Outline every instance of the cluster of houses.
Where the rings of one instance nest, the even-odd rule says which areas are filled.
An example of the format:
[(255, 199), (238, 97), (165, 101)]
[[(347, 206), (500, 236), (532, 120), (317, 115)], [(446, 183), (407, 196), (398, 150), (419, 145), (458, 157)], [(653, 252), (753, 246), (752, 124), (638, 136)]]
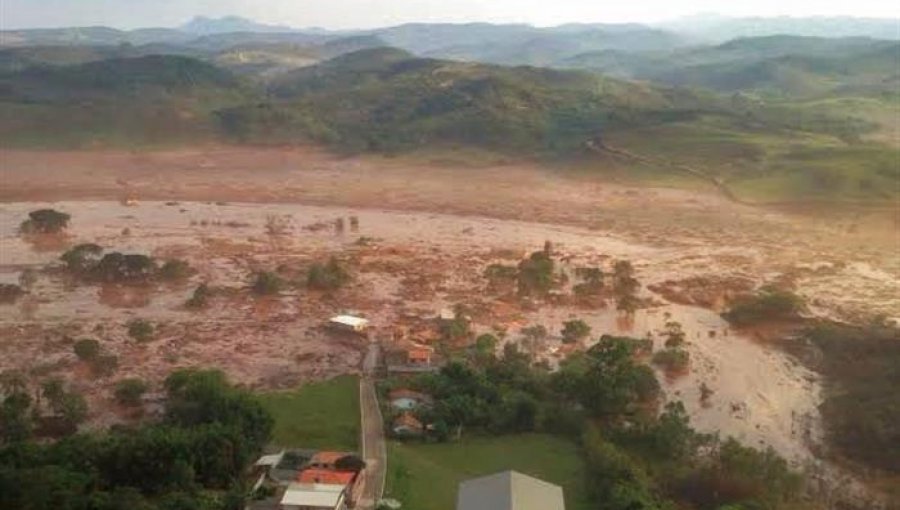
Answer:
[(279, 452), (261, 457), (256, 463), (254, 491), (267, 482), (277, 487), (277, 510), (344, 510), (354, 507), (362, 489), (362, 471), (366, 464), (354, 454), (345, 452), (292, 450)]
[(427, 428), (416, 416), (416, 412), (432, 405), (433, 401), (431, 395), (400, 387), (389, 392), (388, 397), (389, 406), (394, 417), (390, 429), (396, 437), (418, 437), (423, 435)]

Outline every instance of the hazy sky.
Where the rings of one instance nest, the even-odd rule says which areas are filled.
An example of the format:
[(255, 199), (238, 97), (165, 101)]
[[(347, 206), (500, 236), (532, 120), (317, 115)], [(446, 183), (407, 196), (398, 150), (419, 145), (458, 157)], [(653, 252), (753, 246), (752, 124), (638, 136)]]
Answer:
[(0, 0), (0, 28), (16, 28), (104, 25), (125, 28), (179, 25), (195, 15), (220, 16), (233, 14), (268, 23), (285, 24), (296, 27), (363, 28), (391, 25), (414, 21), (431, 22), (439, 21), (456, 22), (477, 21), (500, 22), (524, 22), (543, 26), (574, 22), (653, 22), (701, 12), (714, 12), (734, 16), (816, 15), (900, 18), (900, 2), (880, 0), (755, 0), (747, 2), (711, 0), (641, 0), (604, 2), (600, 0)]

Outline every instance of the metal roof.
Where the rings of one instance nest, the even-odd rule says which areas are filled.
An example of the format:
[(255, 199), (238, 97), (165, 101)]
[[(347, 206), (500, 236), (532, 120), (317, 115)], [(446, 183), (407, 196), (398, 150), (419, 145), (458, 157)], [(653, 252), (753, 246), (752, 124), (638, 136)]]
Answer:
[(284, 506), (297, 506), (333, 509), (337, 507), (344, 497), (344, 487), (339, 485), (335, 485), (308, 483), (292, 483), (287, 489), (282, 498), (280, 504)]
[(456, 510), (565, 510), (562, 488), (535, 478), (512, 471), (506, 471), (501, 473), (462, 482), (459, 487)]
[(368, 325), (369, 321), (366, 319), (348, 315), (339, 315), (332, 318), (328, 322), (354, 327), (363, 327)]

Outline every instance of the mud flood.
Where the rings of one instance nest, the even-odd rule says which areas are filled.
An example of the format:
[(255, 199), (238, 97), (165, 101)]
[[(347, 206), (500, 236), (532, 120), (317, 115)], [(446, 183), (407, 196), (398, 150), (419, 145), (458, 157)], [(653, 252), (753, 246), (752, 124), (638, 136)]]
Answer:
[[(233, 379), (255, 388), (278, 388), (358, 370), (364, 340), (330, 334), (321, 325), (331, 315), (349, 309), (370, 317), (382, 342), (429, 341), (416, 335), (414, 326), (449, 305), (464, 304), (473, 310), (474, 328), (480, 331), (506, 330), (513, 340), (522, 327), (540, 324), (555, 334), (565, 321), (580, 317), (592, 327), (592, 339), (606, 333), (652, 339), (661, 348), (665, 323), (673, 320), (682, 324), (691, 356), (690, 372), (677, 377), (661, 376), (668, 400), (683, 400), (697, 429), (731, 435), (753, 446), (771, 446), (795, 462), (807, 461), (821, 437), (817, 408), (821, 400), (821, 381), (785, 353), (729, 328), (718, 313), (724, 297), (778, 278), (792, 278), (799, 292), (815, 293), (837, 280), (845, 282), (841, 295), (864, 301), (894, 282), (891, 275), (863, 265), (823, 266), (814, 260), (776, 272), (762, 252), (746, 248), (679, 243), (672, 247), (641, 243), (598, 229), (453, 215), (317, 206), (189, 202), (143, 202), (129, 206), (113, 201), (43, 203), (26, 202), (0, 204), (0, 281), (15, 283), (26, 268), (38, 272), (28, 294), (13, 304), (0, 306), (0, 370), (16, 367), (40, 377), (52, 374), (66, 377), (90, 396), (94, 425), (116, 422), (111, 393), (114, 380), (134, 375), (157, 383), (176, 366), (215, 366), (226, 370)], [(626, 321), (613, 308), (585, 308), (566, 302), (530, 307), (485, 293), (484, 267), (495, 262), (512, 263), (549, 240), (567, 265), (608, 265), (621, 258), (633, 261), (647, 304)], [(56, 268), (63, 249), (81, 242), (94, 242), (110, 250), (186, 260), (197, 272), (187, 281), (172, 285), (136, 286), (101, 285), (72, 282)], [(333, 254), (345, 259), (354, 275), (353, 284), (329, 295), (292, 287), (276, 297), (257, 297), (248, 289), (253, 272), (280, 268), (291, 275)], [(28, 211), (49, 206), (73, 215), (66, 236), (37, 238), (20, 236), (16, 229)], [(114, 377), (96, 380), (72, 352), (72, 341), (86, 336), (100, 340), (105, 350), (118, 356), (120, 368)], [(128, 338), (126, 324), (135, 317), (151, 321), (158, 329), (152, 341), (140, 343)], [(217, 289), (209, 308), (189, 311), (183, 304), (201, 281)], [(563, 347), (551, 336), (537, 355), (558, 363)], [(286, 227), (280, 235), (268, 235), (266, 227), (273, 217)], [(836, 304), (825, 298), (817, 303), (822, 313), (833, 313)], [(337, 218), (343, 218), (344, 228), (335, 228)]]

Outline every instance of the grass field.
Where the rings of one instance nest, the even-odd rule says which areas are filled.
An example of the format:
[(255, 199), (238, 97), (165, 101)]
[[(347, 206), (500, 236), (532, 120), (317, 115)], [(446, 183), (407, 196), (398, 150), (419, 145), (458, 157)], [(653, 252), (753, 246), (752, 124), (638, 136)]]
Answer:
[(454, 508), (458, 484), (463, 480), (507, 470), (515, 470), (564, 487), (567, 510), (585, 510), (592, 508), (587, 498), (583, 463), (576, 445), (565, 439), (543, 434), (526, 434), (509, 436), (466, 438), (459, 442), (440, 444), (422, 444), (393, 442), (389, 443), (388, 475), (386, 495), (402, 502), (405, 508), (416, 510), (445, 510)]
[(273, 442), (280, 446), (354, 451), (358, 448), (360, 419), (359, 408), (358, 379), (353, 376), (343, 376), (328, 381), (308, 384), (296, 390), (261, 394), (261, 401), (275, 419)]

